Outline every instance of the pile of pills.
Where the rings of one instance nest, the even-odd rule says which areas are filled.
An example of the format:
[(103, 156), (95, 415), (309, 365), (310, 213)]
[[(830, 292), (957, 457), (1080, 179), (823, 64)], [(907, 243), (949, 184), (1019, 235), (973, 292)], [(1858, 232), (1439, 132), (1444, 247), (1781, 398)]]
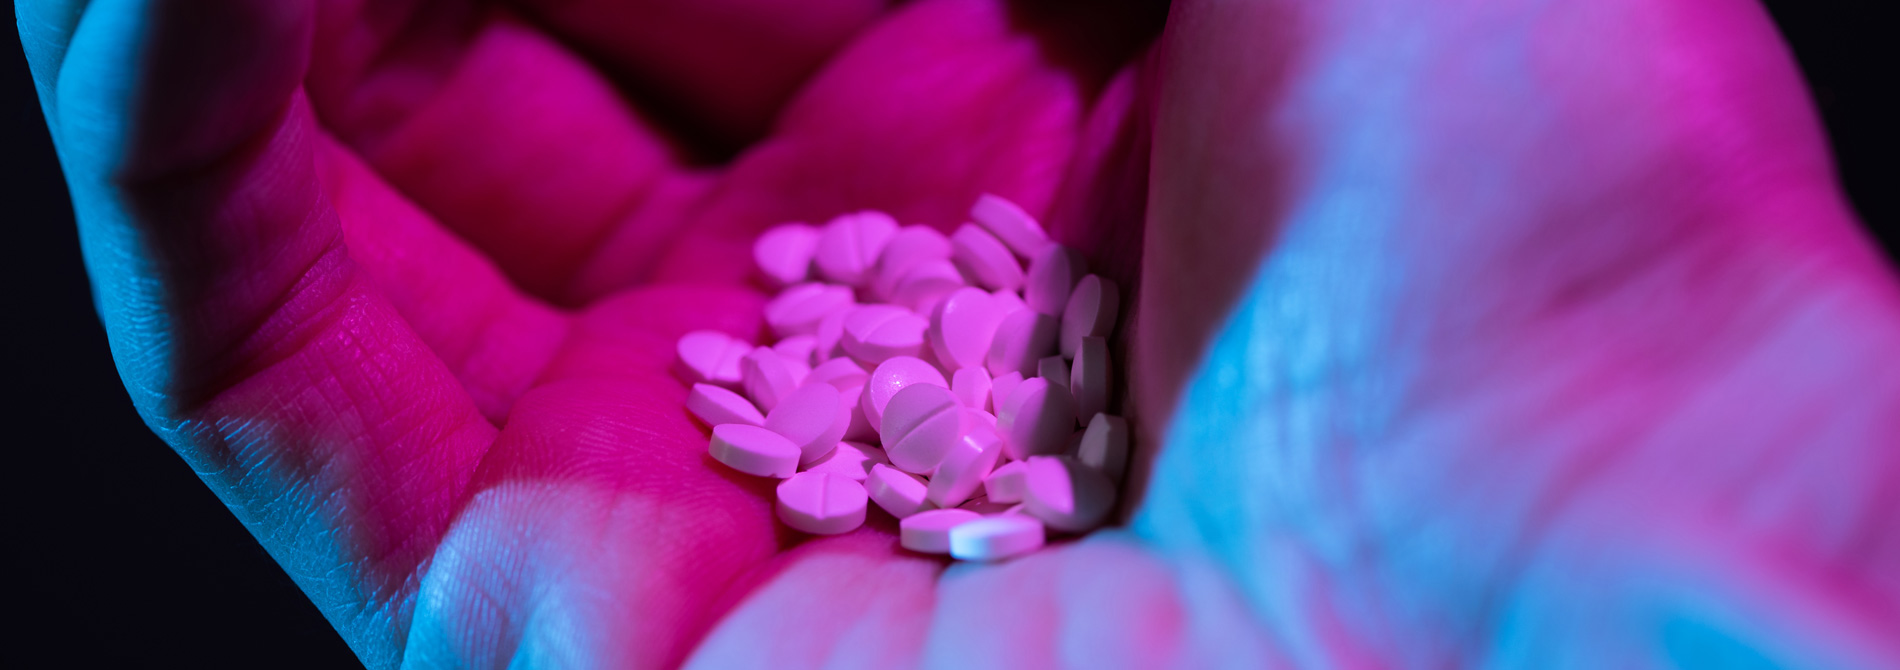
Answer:
[(712, 428), (709, 452), (714, 459), (744, 474), (784, 479), (777, 487), (776, 516), (791, 528), (814, 534), (839, 534), (861, 526), (872, 501), (899, 520), (902, 547), (967, 560), (999, 560), (1041, 548), (1047, 531), (1081, 534), (1103, 523), (1113, 509), (1130, 446), (1125, 420), (1108, 414), (1112, 369), (1106, 341), (1117, 316), (1119, 297), (1115, 282), (1088, 273), (1080, 254), (1048, 239), (1042, 227), (1016, 204), (986, 194), (972, 207), (969, 222), (947, 237), (926, 225), (901, 226), (884, 212), (845, 213), (820, 227), (788, 222), (763, 233), (753, 249), (761, 273), (780, 291), (763, 310), (776, 342), (759, 347), (716, 331), (691, 332), (679, 340), (677, 374), (692, 385), (686, 408)]

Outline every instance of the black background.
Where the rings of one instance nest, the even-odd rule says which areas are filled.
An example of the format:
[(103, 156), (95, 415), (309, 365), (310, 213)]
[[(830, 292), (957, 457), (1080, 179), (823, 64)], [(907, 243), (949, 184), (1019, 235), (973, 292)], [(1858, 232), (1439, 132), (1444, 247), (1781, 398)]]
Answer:
[[(290, 580), (182, 461), (142, 425), (118, 379), (90, 299), (68, 198), (16, 36), (0, 50), (0, 220), (6, 223), (0, 269), (5, 275), (4, 375), (10, 440), (4, 445), (7, 500), (4, 552), (11, 566), (5, 603), (12, 619), (0, 667), (120, 667), (160, 663), (212, 668), (354, 667), (355, 657)], [(1896, 176), (1891, 126), (1900, 116), (1892, 101), (1883, 97), (1900, 78), (1891, 48), (1893, 23), (1875, 18), (1875, 3), (1789, 0), (1768, 3), (1796, 53), (1827, 124), (1846, 189), (1870, 229), (1894, 259), (1900, 238), (1896, 231)], [(7, 28), (13, 27), (11, 2), (4, 2)]]

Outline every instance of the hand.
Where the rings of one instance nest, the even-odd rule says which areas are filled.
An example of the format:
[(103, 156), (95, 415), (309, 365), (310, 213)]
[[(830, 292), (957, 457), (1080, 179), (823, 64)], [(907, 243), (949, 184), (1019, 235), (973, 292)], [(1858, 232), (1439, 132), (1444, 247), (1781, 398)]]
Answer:
[[(1409, 9), (1386, 2), (1177, 4), (1151, 58), (1141, 48), (1164, 18), (1149, 9), (1004, 9), (986, 2), (615, 9), (608, 3), (478, 3), (22, 2), (22, 34), (72, 188), (96, 293), (122, 375), (145, 420), (193, 464), (370, 664), (614, 666), (679, 663), (1181, 664), (1698, 664), (1760, 655), (1785, 664), (1892, 665), (1900, 586), (1894, 581), (1900, 460), (1887, 452), (1900, 425), (1900, 299), (1834, 191), (1819, 133), (1786, 57), (1757, 7), (1717, 0)], [(743, 283), (748, 238), (766, 225), (869, 206), (946, 227), (981, 190), (1018, 198), (1135, 295), (1126, 330), (1130, 414), (1144, 432), (1129, 526), (998, 566), (951, 566), (895, 551), (886, 523), (833, 539), (803, 540), (774, 526), (767, 485), (707, 464), (704, 434), (679, 411), (684, 389), (665, 372), (678, 333), (708, 327), (756, 335), (761, 296)]]

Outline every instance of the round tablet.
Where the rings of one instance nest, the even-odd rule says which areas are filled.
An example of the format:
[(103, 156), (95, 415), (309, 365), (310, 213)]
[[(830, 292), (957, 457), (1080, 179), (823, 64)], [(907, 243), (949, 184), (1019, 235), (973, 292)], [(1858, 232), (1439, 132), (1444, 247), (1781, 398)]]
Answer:
[(1012, 514), (999, 514), (959, 524), (950, 530), (950, 554), (960, 560), (985, 561), (1001, 560), (1034, 551), (1044, 545), (1044, 532), (1042, 524), (1028, 516)]
[(776, 511), (779, 519), (794, 529), (813, 534), (827, 535), (847, 532), (862, 525), (866, 516), (868, 496), (863, 486), (857, 481), (823, 472), (807, 472), (796, 474), (778, 485)]
[(961, 369), (983, 367), (997, 329), (1008, 314), (1001, 309), (1004, 302), (979, 289), (965, 287), (951, 292), (931, 312), (929, 336), (936, 354), (947, 366)]
[(991, 290), (1015, 291), (1022, 287), (1024, 279), (1023, 270), (1006, 246), (994, 236), (980, 228), (969, 224), (964, 224), (955, 231), (951, 237), (953, 263), (976, 283)]
[(964, 432), (944, 453), (929, 480), (927, 498), (938, 507), (954, 507), (970, 498), (994, 467), (1003, 450), (1002, 439), (995, 429), (981, 421), (964, 421)]
[(992, 233), (1009, 247), (1016, 254), (1026, 259), (1036, 258), (1051, 243), (1041, 225), (1027, 211), (1008, 199), (990, 194), (983, 194), (973, 205), (969, 213), (971, 219)]
[(857, 285), (868, 279), (868, 271), (873, 269), (883, 246), (897, 231), (897, 223), (888, 215), (874, 210), (841, 215), (828, 222), (821, 231), (814, 254), (814, 260), (820, 275), (829, 281), (847, 285)]
[(904, 388), (917, 383), (923, 383), (943, 387), (948, 386), (941, 372), (933, 365), (915, 357), (898, 356), (878, 364), (867, 379), (862, 398), (864, 415), (873, 430), (881, 430), (883, 411), (893, 396)]
[(864, 305), (853, 309), (844, 322), (843, 349), (851, 357), (868, 365), (876, 365), (897, 356), (916, 356), (921, 353), (928, 321), (905, 308), (893, 305)]
[(1055, 530), (1067, 532), (1082, 532), (1098, 526), (1105, 520), (1115, 501), (1115, 487), (1103, 473), (1070, 456), (1036, 456), (1027, 460), (1023, 497), (1024, 511)]
[(788, 477), (795, 474), (801, 453), (797, 445), (776, 433), (761, 427), (739, 424), (726, 424), (714, 427), (709, 446), (709, 454), (718, 461), (740, 472), (757, 476)]
[(784, 286), (804, 281), (809, 275), (811, 264), (819, 235), (817, 229), (804, 223), (785, 223), (769, 229), (758, 238), (753, 247), (753, 257), (758, 267), (774, 286)]
[(877, 464), (872, 467), (864, 485), (870, 498), (894, 517), (901, 520), (930, 507), (927, 498), (927, 484), (923, 478), (883, 464)]
[(1118, 288), (1113, 281), (1094, 275), (1087, 275), (1077, 282), (1062, 313), (1059, 337), (1060, 352), (1066, 357), (1073, 357), (1083, 337), (1107, 337), (1112, 332), (1117, 315), (1119, 300)]
[(824, 472), (861, 482), (866, 480), (872, 466), (888, 462), (881, 449), (863, 443), (848, 441), (841, 441), (826, 455), (803, 468), (802, 472)]
[(1072, 249), (1058, 244), (1051, 244), (1031, 262), (1024, 281), (1024, 298), (1029, 307), (1040, 313), (1056, 317), (1062, 315), (1075, 283), (1085, 274), (1085, 262), (1079, 253)]
[(702, 383), (693, 385), (687, 399), (686, 406), (691, 413), (709, 426), (717, 426), (727, 424), (743, 424), (755, 426), (764, 426), (765, 418), (751, 402), (738, 394), (722, 387)]
[(807, 384), (786, 395), (766, 416), (764, 427), (783, 436), (801, 449), (801, 463), (809, 464), (826, 455), (839, 441), (847, 430), (851, 418), (849, 407), (841, 403), (839, 390), (828, 384)]
[(956, 526), (982, 518), (982, 514), (962, 509), (939, 509), (920, 512), (900, 521), (900, 546), (921, 553), (948, 554), (950, 550), (949, 532)]
[(1066, 386), (1051, 384), (1040, 378), (1030, 378), (1018, 385), (997, 412), (998, 426), (1006, 439), (1007, 454), (1013, 459), (1022, 460), (1029, 456), (1062, 453), (1067, 446), (1075, 425), (1074, 402)]
[(849, 287), (817, 282), (807, 282), (789, 287), (770, 300), (763, 309), (765, 320), (775, 333), (781, 337), (814, 333), (822, 320), (832, 313), (849, 308), (854, 304), (854, 297)]
[(1027, 377), (1035, 375), (1039, 361), (1053, 351), (1059, 326), (1053, 317), (1028, 309), (1020, 309), (1005, 316), (996, 329), (986, 359), (986, 367), (994, 376), (1016, 371)]
[(924, 474), (932, 472), (956, 443), (963, 431), (960, 405), (949, 389), (930, 384), (913, 384), (896, 393), (885, 408), (879, 431), (880, 439), (893, 465), (909, 473)]

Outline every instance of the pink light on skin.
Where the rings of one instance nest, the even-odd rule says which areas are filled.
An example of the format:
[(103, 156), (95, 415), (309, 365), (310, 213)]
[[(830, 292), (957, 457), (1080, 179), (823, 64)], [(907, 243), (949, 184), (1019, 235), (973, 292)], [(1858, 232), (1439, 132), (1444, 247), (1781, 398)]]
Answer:
[[(735, 28), (710, 9), (583, 2), (458, 11), (455, 3), (28, 1), (20, 27), (75, 200), (88, 265), (118, 366), (140, 411), (252, 530), (369, 664), (667, 665), (746, 658), (959, 664), (993, 661), (1279, 666), (1537, 660), (1542, 648), (1583, 664), (1759, 656), (1781, 662), (1893, 665), (1900, 597), (1894, 491), (1900, 491), (1900, 296), (1841, 203), (1802, 87), (1760, 8), (1734, 0), (1567, 3), (1175, 3), (1170, 15), (944, 0), (903, 4), (731, 5)], [(763, 296), (748, 280), (751, 237), (768, 226), (873, 207), (951, 232), (983, 191), (1015, 199), (1122, 288), (1126, 413), (1138, 435), (1128, 525), (1007, 563), (950, 567), (897, 550), (887, 517), (840, 537), (813, 541), (775, 529), (769, 483), (716, 467), (668, 369), (679, 335), (706, 328), (757, 341)], [(729, 164), (705, 165), (698, 153), (744, 144)], [(705, 124), (683, 135), (660, 101)]]

